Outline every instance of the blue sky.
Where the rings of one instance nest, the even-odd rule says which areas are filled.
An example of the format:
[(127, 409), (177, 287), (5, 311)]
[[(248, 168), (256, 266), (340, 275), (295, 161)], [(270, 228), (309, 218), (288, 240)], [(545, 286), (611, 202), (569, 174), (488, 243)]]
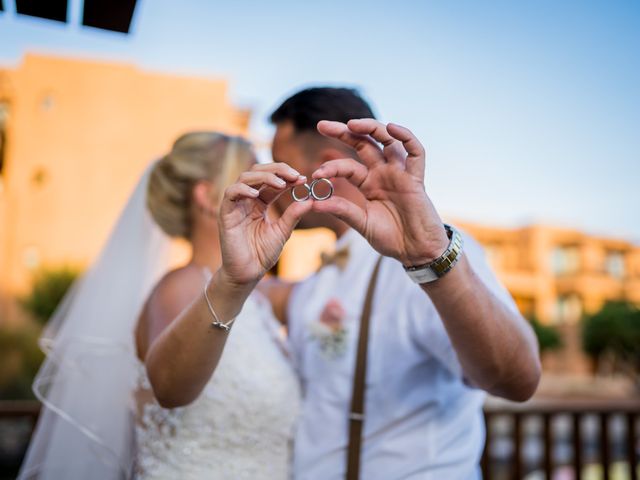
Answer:
[(416, 132), (428, 149), (427, 190), (443, 215), (506, 226), (542, 222), (640, 241), (640, 3), (636, 1), (495, 1), (485, 2), (385, 1), (253, 1), (139, 0), (130, 36), (80, 27), (81, 0), (70, 0), (70, 24), (64, 25), (15, 15), (14, 0), (4, 0), (5, 12), (0, 14), (0, 65), (16, 65), (26, 51), (125, 61), (149, 70), (229, 78), (233, 102), (254, 109), (253, 138), (268, 139), (271, 129), (265, 118), (281, 99), (300, 87), (313, 84), (345, 84), (360, 87), (382, 119), (404, 124)]

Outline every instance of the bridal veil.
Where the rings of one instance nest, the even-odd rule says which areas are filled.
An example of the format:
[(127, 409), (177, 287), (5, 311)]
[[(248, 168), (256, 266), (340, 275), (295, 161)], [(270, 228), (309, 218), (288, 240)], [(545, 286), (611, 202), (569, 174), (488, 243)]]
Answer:
[(117, 479), (130, 477), (134, 455), (133, 391), (139, 366), (135, 353), (134, 330), (141, 309), (152, 288), (169, 267), (171, 239), (154, 223), (146, 207), (146, 194), (151, 165), (141, 178), (95, 263), (71, 288), (50, 320), (41, 338), (41, 345), (47, 356), (33, 384), (34, 393), (42, 403), (42, 411), (19, 475), (18, 479)]

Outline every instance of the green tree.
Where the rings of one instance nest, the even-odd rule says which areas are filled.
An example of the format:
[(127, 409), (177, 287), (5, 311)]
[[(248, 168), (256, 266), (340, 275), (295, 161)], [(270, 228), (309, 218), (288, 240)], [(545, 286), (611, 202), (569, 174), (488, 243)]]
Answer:
[(21, 300), (22, 306), (32, 315), (36, 322), (26, 322), (17, 326), (12, 326), (0, 321), (0, 398), (7, 399), (22, 399), (33, 398), (31, 385), (44, 357), (38, 345), (38, 340), (43, 326), (53, 313), (71, 285), (78, 276), (78, 270), (68, 267), (42, 269), (34, 277), (31, 292)]
[(21, 302), (24, 308), (30, 313), (42, 324), (46, 323), (53, 313), (69, 288), (77, 278), (79, 274), (78, 270), (71, 267), (66, 266), (55, 268), (45, 268), (37, 272), (34, 276), (32, 290)]
[(37, 341), (40, 334), (40, 328), (34, 325), (26, 325), (11, 327), (4, 325), (0, 326), (0, 399), (29, 399), (34, 397), (30, 387), (44, 357), (42, 352), (37, 345)]
[(563, 346), (563, 342), (559, 331), (555, 328), (551, 326), (542, 324), (535, 317), (530, 319), (530, 323), (537, 337), (539, 345), (540, 352), (556, 350)]
[(636, 385), (640, 388), (640, 309), (628, 302), (619, 301), (606, 303), (598, 313), (585, 317), (582, 327), (582, 343), (584, 351), (597, 362), (605, 355), (613, 359), (614, 368), (630, 376)]

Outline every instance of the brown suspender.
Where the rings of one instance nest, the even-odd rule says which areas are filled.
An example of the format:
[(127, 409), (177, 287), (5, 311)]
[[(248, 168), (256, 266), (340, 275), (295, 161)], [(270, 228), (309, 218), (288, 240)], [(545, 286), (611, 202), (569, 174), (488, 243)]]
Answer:
[(365, 388), (369, 327), (374, 293), (382, 257), (380, 257), (376, 263), (368, 286), (360, 321), (360, 328), (354, 376), (351, 409), (349, 419), (349, 437), (346, 480), (359, 480), (361, 443), (364, 418)]

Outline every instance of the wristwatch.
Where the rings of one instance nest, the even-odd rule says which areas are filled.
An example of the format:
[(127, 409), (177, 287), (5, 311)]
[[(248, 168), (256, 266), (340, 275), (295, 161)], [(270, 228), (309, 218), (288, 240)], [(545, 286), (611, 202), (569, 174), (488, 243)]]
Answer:
[(450, 242), (444, 253), (430, 263), (418, 266), (404, 267), (406, 272), (413, 281), (418, 284), (422, 284), (432, 282), (442, 277), (452, 269), (462, 256), (463, 241), (460, 232), (451, 225), (443, 224)]

